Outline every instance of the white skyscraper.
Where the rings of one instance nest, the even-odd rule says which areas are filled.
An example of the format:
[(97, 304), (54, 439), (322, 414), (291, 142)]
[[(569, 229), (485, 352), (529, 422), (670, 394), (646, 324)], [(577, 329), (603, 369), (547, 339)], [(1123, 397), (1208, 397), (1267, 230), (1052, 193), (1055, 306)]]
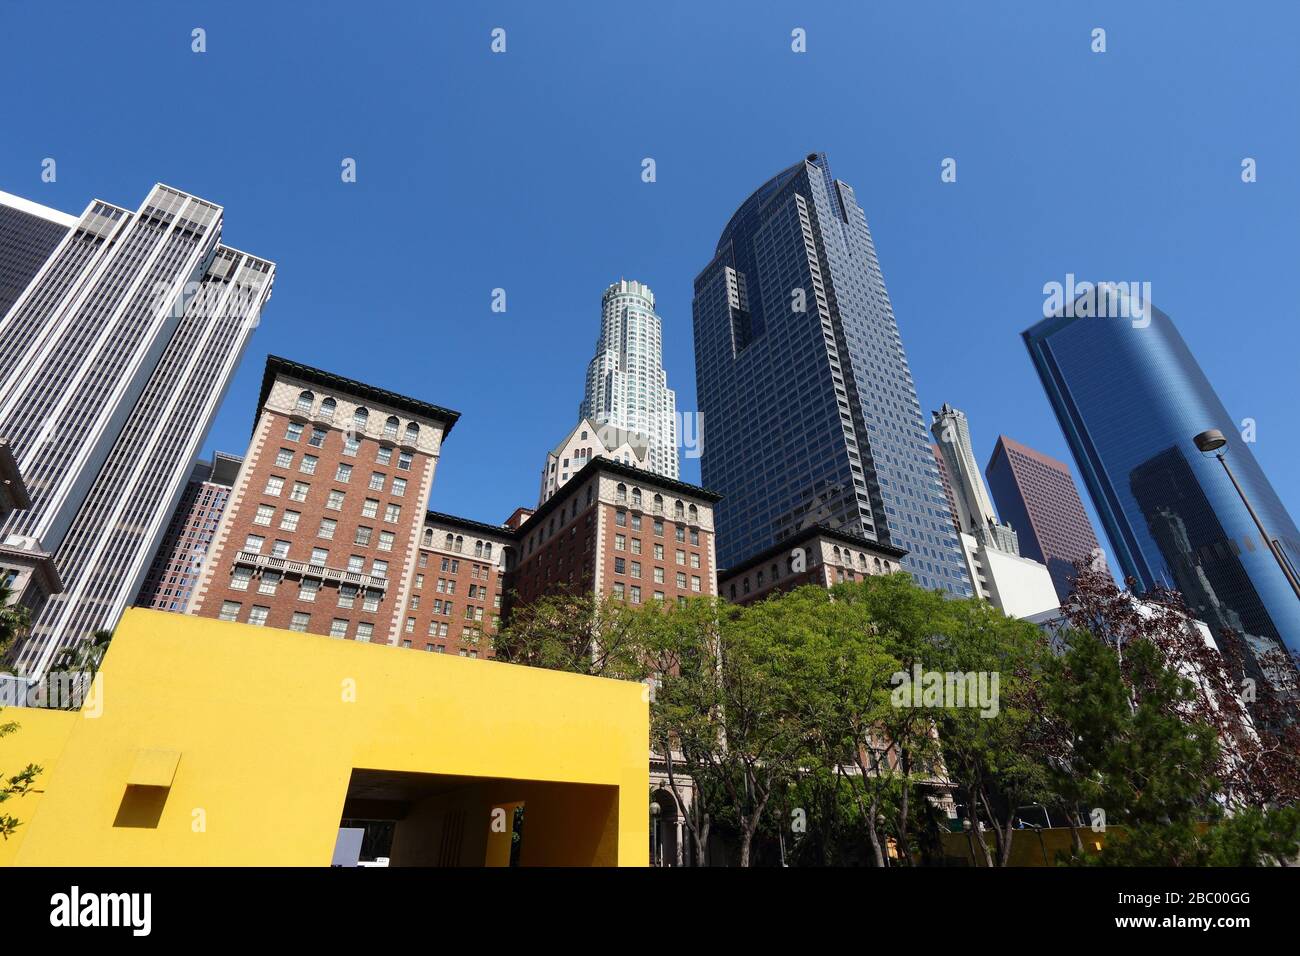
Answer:
[(605, 289), (602, 301), (602, 324), (595, 355), (588, 366), (585, 394), (577, 417), (624, 432), (631, 445), (647, 445), (647, 470), (673, 479), (680, 477), (677, 447), (675, 392), (667, 387), (662, 361), (662, 321), (655, 311), (655, 297), (649, 287), (637, 281), (621, 280)]
[(221, 244), (222, 207), (160, 184), (134, 212), (97, 200), (90, 203), (0, 319), (0, 441), (8, 442), (29, 501), (0, 518), (0, 568), (18, 598), (32, 610), (31, 635), (12, 652), (20, 673), (41, 677), (58, 651), (101, 629), (111, 629), (137, 590), (274, 280), (274, 264)]

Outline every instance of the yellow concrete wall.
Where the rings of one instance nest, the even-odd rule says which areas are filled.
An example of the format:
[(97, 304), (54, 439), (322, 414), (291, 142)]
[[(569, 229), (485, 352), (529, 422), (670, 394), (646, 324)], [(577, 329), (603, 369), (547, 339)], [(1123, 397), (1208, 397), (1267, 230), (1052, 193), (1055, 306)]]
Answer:
[(83, 719), (79, 714), (65, 711), (7, 707), (0, 711), (0, 724), (17, 723), (17, 729), (0, 739), (0, 774), (7, 780), (31, 764), (41, 767), (42, 771), (27, 794), (9, 799), (0, 805), (0, 812), (18, 819), (19, 826), (15, 834), (6, 839), (0, 838), (0, 866), (12, 865), (32, 819), (40, 805), (53, 768), (57, 763), (76, 722)]
[[(617, 786), (616, 819), (600, 821), (609, 835), (595, 858), (559, 861), (647, 865), (646, 776), (648, 708), (639, 685), (133, 608), (120, 623), (99, 676), (101, 715), (95, 718), (9, 708), (0, 719), (18, 720), (24, 728), (0, 742), (0, 769), (28, 760), (49, 761), (43, 793), (6, 852), (19, 865), (328, 865), (350, 777), (353, 768)], [(126, 787), (142, 749), (180, 753), (170, 791)], [(57, 738), (61, 731), (67, 740), (56, 758)]]

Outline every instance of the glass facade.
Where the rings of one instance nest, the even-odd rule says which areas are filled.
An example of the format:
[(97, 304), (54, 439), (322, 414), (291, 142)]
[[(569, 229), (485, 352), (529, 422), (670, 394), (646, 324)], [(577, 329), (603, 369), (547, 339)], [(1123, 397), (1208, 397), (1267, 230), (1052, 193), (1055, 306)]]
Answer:
[(922, 586), (968, 596), (970, 584), (866, 218), (850, 186), (832, 177), (824, 154), (813, 154), (770, 179), (742, 204), (722, 233), (714, 257), (696, 279), (693, 312), (698, 393), (704, 435), (701, 466), (703, 485), (724, 495), (715, 510), (719, 567), (728, 567), (814, 524), (848, 531), (909, 551), (902, 564)]
[(1300, 651), (1300, 604), (1218, 460), (1198, 452), (1191, 438), (1212, 427), (1227, 436), (1227, 461), (1272, 538), (1278, 542), (1293, 567), (1300, 567), (1300, 534), (1242, 436), (1168, 315), (1149, 305), (1146, 319), (1053, 316), (1035, 325), (1022, 334), (1122, 569), (1144, 589), (1160, 584), (1181, 590), (1188, 607), (1217, 633), (1226, 626), (1244, 635), (1257, 652), (1282, 642), (1293, 652)]

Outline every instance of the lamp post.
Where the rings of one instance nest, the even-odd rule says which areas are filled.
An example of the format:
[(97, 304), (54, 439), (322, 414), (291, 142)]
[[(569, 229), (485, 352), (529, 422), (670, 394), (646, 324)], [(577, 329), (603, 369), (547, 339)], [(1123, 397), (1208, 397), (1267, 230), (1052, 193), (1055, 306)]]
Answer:
[(1227, 445), (1227, 439), (1219, 429), (1210, 429), (1194, 436), (1193, 441), (1200, 452), (1204, 454), (1213, 453), (1220, 462), (1260, 533), (1261, 537), (1276, 560), (1284, 576), (1300, 601), (1300, 582), (1291, 568), (1277, 543), (1271, 538), (1226, 461), (1225, 449)]

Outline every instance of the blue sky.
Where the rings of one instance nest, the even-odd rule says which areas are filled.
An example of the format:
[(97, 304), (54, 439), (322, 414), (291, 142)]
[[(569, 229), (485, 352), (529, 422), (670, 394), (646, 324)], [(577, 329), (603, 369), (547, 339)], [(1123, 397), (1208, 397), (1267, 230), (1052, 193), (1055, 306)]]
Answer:
[[(276, 291), (213, 429), (207, 447), (241, 453), (248, 438), (265, 354), (273, 352), (454, 408), (464, 415), (445, 446), (432, 506), (492, 522), (535, 500), (543, 454), (573, 425), (606, 284), (626, 276), (652, 285), (664, 320), (665, 364), (681, 410), (696, 408), (690, 310), (692, 283), (737, 204), (766, 178), (814, 149), (827, 151), (834, 174), (853, 185), (870, 222), (924, 410), (948, 401), (967, 410), (981, 463), (999, 432), (1071, 461), (1018, 334), (1041, 315), (1043, 283), (1075, 275), (1152, 282), (1154, 303), (1175, 319), (1233, 416), (1257, 420), (1257, 456), (1293, 514), (1300, 516), (1294, 407), (1300, 339), (1294, 281), (1300, 224), (1300, 63), (1293, 51), (1300, 20), (1295, 4), (1119, 3), (480, 3), (470, 4), (169, 2), (6, 4), (0, 14), (0, 78), (8, 91), (0, 150), (0, 188), (75, 213), (93, 196), (134, 208), (158, 180), (225, 205), (225, 242), (278, 262)], [(507, 53), (489, 52), (492, 28), (506, 29)], [(342, 158), (357, 159), (358, 182), (340, 181)], [(944, 157), (957, 159), (957, 183), (939, 181)], [(1241, 183), (1242, 158), (1257, 160), (1258, 182)], [(807, 30), (807, 54), (790, 51), (793, 28)], [(57, 183), (40, 181), (43, 158), (57, 159)], [(493, 288), (507, 289), (507, 313), (490, 311)], [(1105, 54), (1090, 52), (1092, 28), (1107, 30)], [(207, 30), (207, 53), (190, 51), (194, 27)], [(657, 182), (641, 182), (642, 158), (656, 159)], [(684, 479), (698, 481), (698, 461), (685, 461)]]

